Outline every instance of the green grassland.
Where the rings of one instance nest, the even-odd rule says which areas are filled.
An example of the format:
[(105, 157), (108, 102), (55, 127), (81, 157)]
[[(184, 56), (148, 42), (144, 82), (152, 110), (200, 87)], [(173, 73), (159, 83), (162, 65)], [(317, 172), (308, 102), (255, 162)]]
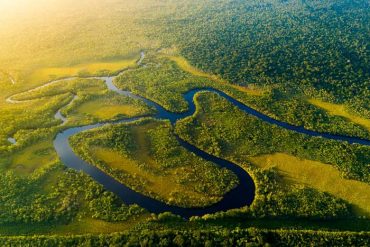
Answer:
[(174, 136), (169, 123), (151, 120), (145, 120), (133, 124), (110, 126), (76, 135), (71, 140), (74, 148), (84, 159), (92, 163), (130, 187), (146, 195), (162, 200), (169, 204), (187, 207), (197, 207), (210, 205), (220, 200), (224, 194), (233, 188), (238, 183), (236, 177), (228, 170), (219, 168), (213, 164), (196, 157), (180, 146)]
[(36, 170), (42, 167), (46, 167), (51, 164), (55, 163), (57, 157), (51, 140), (43, 140), (33, 144), (18, 152), (13, 156), (11, 158), (10, 165), (6, 168), (9, 170), (13, 170), (17, 174), (23, 174), (27, 175), (31, 174)]
[[(149, 114), (152, 110), (145, 106), (143, 102), (135, 100), (109, 92), (103, 81), (94, 79), (81, 79), (65, 80), (32, 90), (26, 91), (33, 83), (22, 85), (18, 82), (11, 84), (6, 77), (1, 77), (1, 101), (0, 116), (1, 130), (0, 153), (1, 187), (1, 216), (0, 223), (1, 235), (32, 234), (56, 234), (99, 233), (125, 230), (148, 219), (149, 215), (142, 209), (136, 206), (126, 206), (114, 195), (103, 190), (101, 186), (97, 184), (85, 175), (77, 173), (65, 168), (60, 163), (53, 146), (53, 140), (56, 133), (66, 128), (83, 124)], [(53, 117), (60, 108), (69, 121), (63, 127), (60, 121)], [(138, 52), (130, 63), (122, 63), (113, 70), (121, 70), (126, 68), (139, 58)], [(7, 137), (14, 137), (17, 142), (14, 146), (7, 141)], [(5, 101), (11, 95), (14, 102)], [(68, 72), (73, 72), (75, 68), (71, 68)], [(98, 71), (108, 68), (103, 66)], [(41, 80), (34, 84), (41, 84)], [(67, 77), (75, 74), (66, 74)]]
[(142, 101), (119, 95), (113, 92), (110, 92), (105, 89), (103, 91), (95, 92), (92, 94), (85, 94), (85, 92), (77, 95), (77, 99), (61, 111), (69, 120), (69, 125), (76, 125), (106, 121), (112, 121), (124, 118), (147, 115), (153, 113), (153, 109), (151, 109), (142, 102)]
[(77, 107), (71, 115), (71, 113), (67, 114), (73, 116), (75, 112), (77, 116), (78, 115), (83, 115), (85, 114), (97, 119), (100, 121), (104, 121), (113, 120), (118, 116), (123, 116), (130, 117), (135, 116), (146, 113), (142, 108), (136, 107), (128, 102), (121, 102), (128, 98), (119, 97), (115, 94), (111, 95), (108, 94), (86, 102)]
[(256, 96), (260, 96), (264, 93), (263, 90), (255, 87), (248, 86), (241, 86), (233, 84), (231, 84), (224, 80), (216, 76), (209, 73), (204, 72), (197, 68), (191, 65), (187, 59), (178, 54), (178, 50), (177, 52), (176, 49), (163, 49), (162, 48), (161, 53), (163, 53), (163, 56), (176, 63), (178, 67), (182, 70), (191, 74), (194, 76), (207, 78), (213, 81), (222, 85), (226, 85), (226, 87), (230, 87), (242, 92), (252, 95)]
[(263, 155), (250, 158), (251, 163), (263, 169), (268, 169), (272, 168), (276, 169), (282, 178), (281, 183), (291, 185), (301, 185), (305, 186), (329, 193), (345, 200), (353, 205), (356, 212), (356, 214), (370, 216), (370, 210), (369, 203), (370, 198), (367, 192), (370, 188), (370, 184), (343, 178), (338, 170), (328, 164), (324, 164), (320, 162), (302, 159), (282, 153), (276, 153), (274, 154)]
[(340, 116), (345, 118), (349, 120), (350, 121), (362, 126), (368, 130), (369, 132), (370, 130), (370, 119), (365, 117), (362, 117), (355, 113), (351, 113), (348, 109), (346, 109), (345, 105), (341, 104), (337, 104), (326, 102), (324, 102), (320, 100), (314, 99), (310, 99), (309, 102), (314, 105), (319, 107), (329, 112), (329, 114), (336, 116)]
[(178, 112), (185, 111), (187, 106), (182, 96), (188, 89), (207, 87), (212, 87), (223, 91), (242, 102), (276, 119), (317, 131), (369, 138), (370, 136), (368, 129), (358, 122), (354, 122), (340, 116), (332, 115), (319, 107), (308, 103), (304, 97), (286, 92), (284, 88), (277, 86), (271, 87), (239, 86), (218, 78), (219, 77), (197, 70), (191, 66), (186, 59), (178, 55), (173, 51), (168, 52), (161, 50), (159, 53), (151, 52), (147, 55), (146, 60), (147, 66), (136, 70), (129, 71), (118, 77), (115, 84), (122, 89), (128, 90), (148, 98), (158, 103), (171, 111)]
[[(314, 138), (292, 133), (275, 126), (271, 126), (245, 114), (218, 96), (210, 93), (202, 93), (197, 96), (197, 110), (196, 115), (182, 121), (175, 127), (178, 134), (190, 142), (211, 153), (224, 158), (232, 160), (239, 164), (249, 166), (251, 170), (254, 166), (247, 163), (254, 163), (263, 168), (276, 165), (276, 169), (287, 179), (291, 178), (294, 185), (302, 186), (329, 193), (335, 197), (341, 198), (361, 209), (357, 214), (368, 215), (368, 200), (366, 196), (368, 188), (369, 171), (366, 167), (369, 161), (368, 148), (358, 145), (350, 145), (333, 141), (327, 141), (320, 138)], [(269, 166), (264, 158), (277, 157), (266, 154), (272, 154), (277, 152), (283, 152), (290, 155), (283, 156), (290, 158), (277, 161), (273, 158)], [(331, 189), (332, 184), (320, 177), (325, 172), (325, 179), (333, 179), (341, 182), (343, 188)], [(301, 164), (300, 159), (314, 159), (319, 162), (310, 161), (310, 167)], [(343, 175), (364, 181), (360, 182), (341, 178)], [(320, 176), (313, 174), (314, 170), (322, 172)], [(322, 167), (314, 169), (314, 165)], [(316, 148), (310, 148), (313, 144)], [(281, 196), (287, 196), (287, 192)], [(356, 169), (359, 169), (357, 174)]]
[[(139, 192), (171, 204), (189, 207), (211, 205), (237, 184), (235, 175), (189, 153), (176, 142), (175, 133), (202, 150), (237, 163), (251, 174), (256, 184), (256, 199), (250, 207), (184, 220), (167, 213), (154, 216), (136, 205), (128, 206), (86, 175), (65, 168), (56, 155), (52, 142), (57, 133), (70, 127), (152, 114), (153, 110), (140, 101), (109, 92), (103, 81), (85, 77), (113, 75), (128, 68), (133, 68), (116, 78), (115, 84), (120, 88), (151, 99), (171, 111), (182, 112), (188, 108), (182, 94), (190, 89), (202, 87), (213, 87), (276, 119), (313, 130), (370, 139), (369, 62), (369, 4), (366, 0), (346, 1), (279, 1), (181, 0), (177, 1), (59, 0), (0, 1), (0, 41), (0, 173), (0, 236), (0, 245), (119, 245), (123, 242), (146, 245), (183, 246), (199, 243), (209, 246), (220, 244), (231, 246), (252, 243), (260, 246), (266, 243), (286, 245), (368, 245), (370, 228), (369, 215), (370, 150), (368, 146), (355, 145), (297, 134), (263, 122), (240, 111), (215, 94), (202, 92), (196, 96), (197, 114), (176, 124), (174, 130), (168, 122), (149, 119), (132, 124), (111, 126), (82, 133), (72, 138), (75, 150), (85, 159)], [(59, 109), (68, 120), (64, 125), (53, 117)], [(71, 76), (79, 77), (36, 88), (52, 80)], [(146, 53), (143, 66), (135, 66), (141, 51)], [(367, 231), (367, 233), (339, 232), (334, 231)], [(8, 139), (13, 136), (17, 142), (14, 146)], [(88, 233), (92, 235), (73, 236)]]
[(10, 171), (5, 173), (1, 178), (1, 188), (0, 193), (3, 199), (1, 206), (2, 215), (0, 219), (1, 229), (1, 234), (5, 234), (40, 233), (64, 233), (77, 231), (77, 228), (84, 229), (84, 224), (88, 224), (95, 221), (97, 223), (96, 230), (107, 228), (113, 229), (114, 222), (122, 222), (121, 226), (116, 227), (123, 229), (127, 219), (129, 225), (133, 224), (135, 217), (139, 222), (145, 214), (145, 211), (136, 206), (124, 206), (116, 196), (103, 190), (101, 186), (92, 181), (88, 176), (68, 170), (58, 163), (55, 163), (47, 169), (39, 170), (31, 176), (25, 177), (19, 177), (15, 173)]
[(98, 63), (80, 64), (67, 67), (44, 68), (36, 70), (26, 78), (27, 82), (34, 83), (45, 82), (61, 78), (76, 76), (86, 77), (90, 76), (103, 75), (105, 76), (118, 73), (120, 71), (125, 68), (131, 67), (135, 67), (137, 58), (136, 59), (136, 55), (133, 59), (129, 60), (123, 60), (102, 62)]
[[(70, 119), (67, 126), (98, 122), (99, 121), (113, 120), (119, 118), (136, 116), (148, 114), (151, 110), (140, 101), (117, 95), (109, 91), (102, 80), (92, 79), (73, 79), (75, 80), (62, 81), (12, 96), (11, 100), (20, 101), (13, 103), (5, 103), (0, 111), (2, 120), (1, 122), (4, 126), (0, 132), (4, 150), (13, 149), (6, 142), (6, 138), (15, 136), (18, 142), (18, 146), (22, 146), (22, 143), (28, 143), (37, 138), (39, 132), (46, 133), (60, 131), (59, 121), (54, 118), (56, 112), (61, 108), (63, 114)], [(72, 101), (74, 96), (78, 97)], [(29, 121), (36, 118), (37, 115), (37, 120)], [(94, 108), (91, 104), (95, 104)]]
[[(166, 152), (166, 147), (175, 145), (171, 141), (169, 128), (155, 128), (159, 123), (154, 121), (153, 126), (135, 126), (130, 132), (136, 137), (124, 148), (111, 147), (113, 138), (106, 139), (106, 145), (101, 146), (100, 140), (110, 131), (98, 132), (88, 138), (83, 135), (76, 137), (79, 148), (84, 149), (84, 159), (98, 161), (97, 165), (114, 175), (140, 192), (176, 205), (191, 206), (208, 205), (219, 200), (226, 191), (232, 188), (232, 174), (220, 173), (206, 166), (203, 170), (189, 170), (176, 167), (163, 167), (157, 164), (171, 164), (179, 161), (171, 160), (172, 152)], [(51, 110), (48, 116), (51, 128), (45, 128), (41, 131), (36, 127), (31, 128), (30, 137), (23, 142), (24, 130), (14, 135), (19, 142), (3, 164), (3, 170), (13, 170), (16, 174), (33, 175), (54, 166), (57, 159), (54, 152), (48, 153), (43, 147), (51, 146), (51, 136), (59, 130), (66, 127), (126, 117), (149, 114), (151, 110), (139, 102), (108, 92), (104, 84), (98, 80), (77, 79), (45, 87), (16, 95), (12, 99), (26, 101), (19, 104), (8, 104), (12, 107), (21, 109), (32, 104), (39, 107), (40, 102), (48, 102), (52, 99), (59, 104)], [(349, 155), (341, 155), (337, 152), (335, 157), (323, 157), (324, 153), (342, 150), (342, 146), (331, 143), (332, 147), (322, 153), (308, 153), (303, 149), (298, 151), (296, 146), (284, 144), (273, 148), (279, 141), (269, 144), (263, 136), (280, 136), (301, 143), (301, 138), (294, 134), (284, 131), (273, 134), (268, 131), (271, 127), (255, 120), (248, 124), (250, 118), (238, 111), (225, 112), (225, 102), (217, 104), (217, 97), (210, 93), (211, 97), (197, 97), (197, 117), (207, 125), (202, 124), (203, 132), (198, 134), (199, 128), (189, 127), (189, 132), (195, 135), (190, 137), (186, 136), (183, 123), (177, 126), (181, 134), (190, 141), (207, 151), (234, 161), (249, 171), (254, 168), (246, 160), (252, 163), (254, 157), (272, 152), (287, 151), (302, 158), (316, 157), (322, 162), (334, 164), (348, 175), (366, 181), (366, 172), (361, 175), (361, 166), (367, 162), (356, 158), (363, 153), (367, 154), (366, 148), (360, 147), (355, 148), (348, 146)], [(300, 183), (291, 184), (287, 187), (284, 183), (284, 174), (267, 170), (261, 172), (253, 171), (255, 181), (260, 185), (257, 194), (257, 200), (247, 213), (248, 217), (330, 217), (352, 217), (351, 215), (366, 215), (363, 205), (367, 200), (360, 202), (319, 186), (312, 180), (302, 187)], [(117, 85), (148, 97), (174, 110), (178, 110), (177, 103), (182, 101), (181, 93), (191, 88), (202, 86), (213, 86), (236, 96), (244, 102), (258, 102), (256, 97), (265, 101), (271, 94), (267, 92), (263, 95), (252, 95), (225, 84), (214, 84), (217, 80), (203, 76), (196, 76), (188, 70), (183, 71), (178, 63), (154, 53), (149, 53), (146, 67), (125, 73), (116, 81)], [(98, 218), (93, 216), (73, 217), (66, 223), (43, 221), (33, 228), (28, 224), (21, 228), (17, 223), (14, 227), (4, 227), (4, 234), (18, 231), (20, 233), (51, 233), (66, 234), (71, 233), (123, 231), (139, 224), (147, 225), (148, 216), (143, 215), (133, 219), (129, 218), (113, 223), (107, 214)], [(240, 139), (231, 139), (242, 135), (231, 130), (240, 129), (240, 122), (247, 129), (253, 130), (254, 135), (244, 139), (254, 141), (250, 146), (240, 145)], [(53, 119), (54, 112), (64, 106), (61, 112), (71, 120), (63, 127), (56, 127), (59, 123)], [(214, 191), (212, 197), (208, 194), (211, 188), (202, 186), (204, 174), (208, 174)], [(156, 140), (168, 140), (169, 144), (156, 151), (148, 143), (154, 144)], [(217, 138), (211, 138), (200, 144), (193, 142), (207, 134)], [(77, 216), (88, 210), (80, 204), (76, 207)], [(330, 175), (339, 179), (339, 172), (331, 166)], [(138, 149), (129, 155), (123, 151), (134, 145)], [(204, 128), (216, 123), (220, 125), (217, 130)], [(313, 140), (312, 145), (322, 142), (322, 147), (328, 143), (322, 140)], [(255, 146), (255, 140), (263, 139), (260, 146)], [(122, 138), (127, 135), (120, 132), (115, 138)], [(99, 140), (99, 145), (88, 145), (95, 140)], [(221, 185), (217, 179), (221, 176), (225, 176)], [(85, 227), (92, 222), (97, 226), (92, 228)], [(88, 209), (92, 210), (102, 204), (95, 204)], [(360, 188), (367, 188), (365, 183), (355, 182), (361, 184)], [(73, 95), (79, 96), (72, 103)], [(221, 222), (224, 216), (216, 216)], [(108, 213), (115, 215), (116, 209)], [(155, 91), (157, 86), (161, 86), (159, 91)], [(235, 127), (227, 127), (232, 122)], [(358, 207), (353, 212), (353, 204)], [(51, 173), (45, 177), (54, 177)], [(172, 99), (164, 96), (173, 95)], [(52, 223), (52, 228), (45, 227)], [(186, 184), (187, 179), (193, 183)], [(300, 211), (295, 210), (299, 204)], [(151, 95), (149, 90), (155, 90)], [(201, 115), (202, 111), (208, 115)], [(176, 83), (179, 78), (183, 80)], [(184, 174), (190, 174), (184, 178)], [(146, 83), (141, 86), (140, 82)], [(48, 189), (52, 191), (49, 184)]]

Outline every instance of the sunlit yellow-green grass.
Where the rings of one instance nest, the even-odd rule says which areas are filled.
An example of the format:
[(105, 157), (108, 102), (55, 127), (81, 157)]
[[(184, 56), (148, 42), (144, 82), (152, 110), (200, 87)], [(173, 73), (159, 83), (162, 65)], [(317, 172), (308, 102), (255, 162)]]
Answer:
[(293, 156), (282, 153), (274, 153), (276, 154), (264, 155), (251, 158), (252, 163), (261, 168), (268, 168), (273, 167), (277, 168), (283, 179), (283, 183), (294, 184), (302, 184), (320, 191), (329, 193), (337, 197), (345, 200), (352, 204), (357, 214), (362, 215), (370, 216), (370, 185), (365, 183), (354, 180), (344, 179), (341, 175), (339, 171), (330, 165), (310, 160), (303, 160)]
[(110, 222), (89, 218), (84, 218), (78, 221), (73, 222), (67, 225), (62, 225), (55, 227), (51, 233), (56, 234), (84, 234), (88, 233), (97, 234), (106, 234), (116, 232), (124, 231), (130, 229), (141, 222), (145, 222), (150, 216), (149, 214), (145, 214), (140, 216), (129, 219), (123, 222)]
[[(110, 167), (124, 172), (147, 181), (147, 183), (142, 185), (144, 191), (148, 191), (157, 194), (160, 198), (164, 198), (166, 201), (170, 202), (174, 200), (172, 196), (175, 192), (185, 196), (188, 200), (194, 202), (196, 206), (198, 201), (204, 200), (208, 201), (202, 194), (191, 190), (186, 186), (176, 182), (176, 178), (182, 173), (181, 168), (176, 168), (161, 174), (150, 172), (156, 169), (159, 165), (150, 153), (150, 148), (146, 139), (145, 133), (150, 129), (158, 127), (158, 123), (150, 123), (145, 125), (137, 126), (132, 130), (135, 137), (135, 141), (138, 148), (135, 152), (135, 160), (122, 156), (119, 152), (111, 150), (107, 148), (97, 147), (93, 148), (93, 154), (97, 159), (102, 160)], [(140, 166), (143, 163), (150, 167), (150, 170)], [(209, 197), (210, 202), (214, 202), (214, 198)]]
[(143, 110), (141, 107), (130, 104), (117, 105), (104, 101), (100, 99), (97, 99), (84, 103), (76, 108), (75, 111), (78, 115), (87, 114), (96, 118), (104, 121), (112, 119), (119, 115), (123, 115), (129, 117), (138, 116)]
[[(153, 192), (164, 198), (171, 200), (170, 195), (173, 191), (177, 191), (186, 194), (190, 198), (195, 198), (201, 196), (200, 194), (190, 191), (184, 186), (175, 183), (172, 177), (174, 174), (155, 175), (139, 167), (137, 161), (121, 156), (118, 152), (112, 151), (108, 149), (100, 148), (96, 148), (94, 151), (95, 156), (99, 159), (104, 161), (112, 168), (124, 171), (132, 175), (140, 177), (149, 182), (144, 185), (145, 190)], [(145, 150), (145, 147), (141, 147), (142, 152), (139, 158), (145, 160), (155, 166), (155, 162), (147, 155), (147, 150)]]
[(343, 117), (357, 124), (361, 125), (370, 131), (370, 119), (364, 118), (351, 113), (346, 109), (345, 105), (326, 102), (316, 99), (309, 99), (309, 102), (314, 105), (323, 109), (329, 112), (329, 114), (330, 114)]
[(175, 62), (182, 70), (187, 72), (195, 76), (204, 77), (216, 82), (217, 82), (223, 85), (226, 85), (233, 88), (250, 95), (257, 96), (261, 96), (263, 93), (263, 91), (259, 89), (255, 88), (248, 87), (231, 84), (215, 75), (210, 74), (202, 71), (191, 65), (188, 60), (181, 56), (173, 55), (165, 55), (167, 58)]
[(57, 157), (52, 144), (52, 140), (45, 140), (38, 142), (27, 147), (21, 151), (16, 153), (11, 157), (11, 161), (9, 169), (14, 170), (17, 174), (21, 174), (25, 175), (30, 174), (40, 167), (46, 166), (51, 163), (55, 162)]
[(134, 59), (129, 59), (106, 62), (93, 63), (79, 64), (74, 66), (66, 67), (57, 67), (37, 69), (27, 77), (30, 83), (45, 82), (58, 78), (62, 78), (70, 76), (80, 76), (103, 75), (107, 75), (116, 73), (121, 70), (126, 68), (135, 66), (137, 58), (132, 58)]
[(29, 235), (36, 234), (49, 235), (53, 235), (57, 234), (59, 235), (82, 234), (108, 234), (116, 232), (120, 232), (131, 229), (137, 225), (141, 223), (146, 222), (150, 217), (149, 213), (141, 216), (135, 217), (122, 222), (108, 222), (103, 220), (93, 219), (89, 217), (85, 217), (80, 219), (77, 219), (70, 223), (66, 224), (17, 224), (0, 227), (0, 235), (21, 235), (25, 234)]

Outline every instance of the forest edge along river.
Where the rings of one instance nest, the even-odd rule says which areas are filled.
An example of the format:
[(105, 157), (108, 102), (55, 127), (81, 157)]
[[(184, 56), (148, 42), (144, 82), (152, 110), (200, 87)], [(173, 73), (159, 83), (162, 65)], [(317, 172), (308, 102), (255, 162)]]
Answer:
[[(134, 117), (136, 118), (125, 119), (112, 122), (99, 123), (80, 127), (73, 127), (63, 131), (57, 135), (54, 141), (54, 146), (59, 157), (64, 164), (68, 167), (76, 170), (85, 172), (108, 190), (120, 197), (126, 205), (136, 204), (154, 213), (171, 212), (186, 218), (193, 216), (200, 216), (221, 211), (225, 211), (250, 205), (253, 202), (255, 194), (255, 185), (253, 180), (249, 174), (241, 167), (233, 163), (206, 153), (177, 136), (176, 137), (181, 146), (198, 156), (206, 160), (214, 163), (221, 167), (229, 169), (237, 175), (239, 182), (238, 186), (226, 193), (220, 201), (208, 207), (200, 208), (186, 208), (170, 205), (137, 192), (126, 186), (96, 167), (84, 161), (74, 153), (69, 143), (70, 137), (81, 132), (112, 124), (124, 123), (128, 123), (136, 121), (144, 117)], [(355, 143), (370, 146), (370, 141), (359, 138), (317, 132), (276, 120), (253, 109), (247, 106), (223, 92), (212, 88), (201, 88), (191, 89), (183, 95), (188, 105), (188, 111), (181, 113), (174, 113), (168, 111), (158, 104), (144, 97), (132, 94), (131, 92), (118, 89), (113, 82), (114, 78), (132, 69), (127, 69), (120, 72), (118, 75), (110, 77), (90, 77), (90, 79), (99, 79), (104, 80), (109, 90), (116, 92), (116, 93), (144, 101), (148, 105), (156, 109), (156, 114), (150, 116), (157, 119), (168, 120), (174, 125), (178, 120), (194, 115), (196, 108), (193, 97), (199, 92), (213, 92), (223, 97), (244, 112), (271, 124), (293, 131), (311, 136), (316, 136), (339, 141), (346, 141), (352, 144)], [(63, 125), (68, 119), (62, 116), (59, 109), (55, 117), (61, 120)], [(142, 52), (140, 58), (136, 65), (140, 66), (146, 55)], [(6, 100), (10, 103), (19, 103), (23, 101), (12, 100), (12, 96)], [(40, 87), (39, 88), (62, 81), (63, 79), (50, 82)], [(64, 80), (70, 80), (77, 77), (64, 78)], [(73, 102), (74, 98), (69, 104)]]

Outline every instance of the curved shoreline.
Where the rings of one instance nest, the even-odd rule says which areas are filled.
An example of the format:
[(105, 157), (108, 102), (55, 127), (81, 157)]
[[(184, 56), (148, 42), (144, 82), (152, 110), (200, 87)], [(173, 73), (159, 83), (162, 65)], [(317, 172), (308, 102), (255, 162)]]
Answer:
[[(209, 207), (201, 208), (184, 208), (170, 205), (139, 193), (122, 184), (96, 167), (84, 161), (75, 154), (69, 144), (68, 138), (83, 131), (105, 126), (110, 124), (125, 123), (129, 123), (142, 118), (138, 117), (107, 123), (101, 123), (80, 127), (72, 128), (58, 134), (54, 142), (54, 146), (59, 156), (65, 165), (76, 170), (86, 172), (107, 189), (115, 193), (127, 204), (136, 204), (154, 213), (171, 212), (186, 218), (193, 216), (200, 216), (221, 211), (225, 211), (250, 205), (253, 202), (255, 194), (255, 185), (253, 180), (249, 174), (241, 167), (233, 163), (209, 154), (199, 149), (177, 136), (176, 137), (179, 143), (190, 152), (208, 161), (215, 163), (221, 167), (229, 169), (238, 177), (239, 185), (224, 195), (221, 201)], [(310, 131), (303, 128), (287, 124), (276, 120), (266, 116), (245, 105), (224, 93), (212, 88), (204, 88), (192, 89), (183, 95), (188, 104), (188, 111), (183, 113), (174, 113), (168, 111), (158, 104), (146, 98), (134, 94), (128, 91), (124, 91), (117, 88), (113, 83), (113, 77), (102, 78), (110, 90), (125, 96), (143, 100), (148, 105), (156, 109), (157, 113), (151, 117), (158, 119), (169, 120), (173, 125), (179, 120), (191, 116), (195, 113), (196, 109), (194, 98), (197, 92), (213, 92), (225, 98), (243, 111), (270, 123), (297, 132), (307, 134), (313, 136), (328, 136), (328, 139), (341, 140), (346, 139), (351, 137), (345, 137)], [(355, 144), (358, 140), (352, 137), (351, 142)]]
[(208, 161), (215, 163), (221, 167), (227, 168), (236, 174), (239, 180), (239, 185), (224, 195), (221, 201), (208, 207), (200, 208), (184, 208), (177, 206), (169, 205), (163, 202), (144, 195), (121, 183), (95, 166), (92, 165), (83, 160), (74, 153), (68, 141), (69, 137), (84, 131), (112, 124), (125, 123), (129, 123), (141, 119), (140, 117), (117, 121), (114, 123), (102, 123), (80, 127), (71, 128), (63, 132), (58, 134), (54, 141), (54, 146), (62, 162), (68, 167), (78, 171), (82, 171), (88, 174), (96, 181), (104, 186), (108, 190), (119, 196), (126, 205), (136, 204), (153, 213), (171, 212), (186, 218), (224, 211), (231, 209), (240, 208), (251, 204), (254, 199), (255, 186), (253, 180), (244, 169), (228, 161), (210, 155), (183, 140), (177, 136), (176, 137), (180, 144), (190, 152)]
[(55, 119), (62, 121), (61, 125), (65, 125), (67, 123), (68, 119), (65, 117), (63, 115), (61, 111), (65, 108), (72, 104), (77, 98), (78, 100), (78, 96), (76, 95), (74, 95), (71, 101), (66, 105), (58, 110), (54, 116)]
[[(232, 209), (239, 208), (249, 205), (253, 202), (255, 194), (255, 185), (250, 175), (241, 167), (233, 163), (209, 154), (199, 149), (177, 136), (176, 137), (181, 146), (198, 156), (206, 160), (233, 171), (239, 180), (239, 185), (224, 195), (221, 201), (205, 208), (184, 208), (170, 205), (144, 195), (131, 189), (118, 181), (98, 168), (84, 161), (75, 154), (69, 144), (68, 138), (78, 133), (111, 124), (128, 123), (141, 119), (143, 117), (137, 117), (113, 122), (100, 123), (67, 129), (62, 132), (58, 133), (54, 141), (54, 146), (57, 153), (62, 162), (68, 167), (79, 171), (83, 171), (89, 175), (95, 180), (104, 186), (107, 190), (111, 191), (121, 198), (126, 205), (136, 204), (154, 213), (159, 213), (168, 211), (186, 218)], [(160, 105), (144, 97), (136, 95), (128, 91), (124, 91), (117, 88), (113, 82), (114, 78), (131, 69), (121, 70), (116, 76), (104, 77), (89, 77), (85, 79), (96, 79), (103, 80), (109, 89), (121, 95), (142, 100), (148, 105), (156, 109), (156, 113), (152, 117), (158, 119), (169, 120), (173, 126), (178, 120), (194, 115), (196, 108), (194, 101), (195, 94), (199, 92), (212, 92), (217, 94), (224, 98), (244, 112), (271, 124), (299, 133), (339, 141), (345, 141), (353, 144), (355, 143), (370, 146), (370, 140), (352, 137), (317, 132), (276, 120), (249, 107), (225, 93), (213, 88), (198, 88), (190, 90), (183, 94), (185, 100), (188, 104), (188, 111), (181, 113), (175, 113), (168, 111)], [(26, 92), (33, 91), (64, 80), (70, 80), (78, 78), (76, 77), (66, 78), (52, 81), (42, 86), (32, 89)], [(63, 121), (62, 126), (69, 120), (60, 114), (61, 109), (60, 108), (54, 117)], [(21, 103), (29, 100), (21, 101), (13, 100), (14, 95), (6, 100), (10, 103)], [(141, 51), (141, 56), (137, 63), (138, 67), (142, 64), (145, 54)], [(69, 104), (73, 102), (74, 98)]]
[[(63, 163), (68, 167), (79, 171), (83, 171), (88, 174), (107, 189), (120, 197), (126, 205), (136, 204), (154, 213), (171, 212), (186, 218), (193, 216), (200, 216), (221, 211), (226, 211), (230, 209), (240, 208), (249, 205), (253, 202), (255, 194), (255, 185), (253, 180), (249, 174), (241, 167), (233, 163), (209, 154), (197, 148), (176, 135), (176, 138), (182, 147), (186, 149), (190, 152), (206, 160), (214, 163), (223, 168), (229, 169), (238, 177), (239, 183), (236, 187), (224, 195), (220, 201), (208, 207), (200, 208), (186, 208), (170, 205), (142, 194), (133, 190), (127, 186), (121, 183), (98, 168), (86, 162), (76, 155), (70, 145), (68, 139), (74, 135), (84, 131), (112, 124), (135, 122), (143, 117), (136, 117), (134, 118), (119, 120), (114, 122), (100, 123), (79, 127), (70, 128), (58, 134), (54, 141), (54, 147)], [(156, 119), (169, 120), (173, 126), (177, 120), (192, 116), (195, 112), (195, 105), (193, 100), (189, 102), (189, 108), (187, 112), (183, 113), (174, 113), (168, 111), (158, 104), (150, 100), (127, 91), (119, 90), (113, 83), (114, 77), (105, 77), (100, 79), (104, 80), (109, 90), (113, 91), (121, 95), (142, 100), (148, 105), (156, 109), (156, 113), (152, 117)], [(185, 98), (193, 99), (195, 92)], [(197, 91), (205, 91), (201, 89)]]

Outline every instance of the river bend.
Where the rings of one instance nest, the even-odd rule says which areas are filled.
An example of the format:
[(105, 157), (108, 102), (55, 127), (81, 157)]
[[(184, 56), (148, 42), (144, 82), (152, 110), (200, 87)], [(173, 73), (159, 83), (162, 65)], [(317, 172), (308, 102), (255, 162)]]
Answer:
[[(54, 146), (59, 157), (64, 164), (68, 167), (78, 171), (82, 171), (89, 175), (108, 190), (114, 193), (122, 199), (126, 205), (136, 204), (154, 213), (171, 212), (186, 218), (193, 216), (200, 216), (221, 211), (225, 211), (250, 205), (253, 202), (255, 194), (255, 185), (253, 180), (249, 174), (239, 166), (226, 160), (216, 157), (205, 152), (176, 136), (179, 143), (190, 152), (206, 160), (228, 169), (235, 173), (239, 180), (238, 186), (225, 194), (221, 201), (205, 208), (184, 208), (170, 205), (137, 192), (113, 178), (96, 167), (86, 162), (74, 153), (68, 141), (70, 137), (81, 132), (112, 124), (127, 123), (139, 120), (140, 117), (111, 122), (100, 123), (79, 127), (75, 127), (65, 130), (57, 135), (54, 141)], [(254, 116), (267, 123), (281, 127), (288, 130), (307, 135), (339, 141), (345, 141), (352, 144), (358, 144), (370, 146), (370, 141), (364, 139), (326, 133), (322, 133), (289, 124), (270, 117), (249, 107), (221, 91), (211, 88), (199, 88), (190, 90), (183, 95), (188, 105), (188, 111), (181, 113), (176, 113), (168, 111), (158, 104), (150, 100), (127, 91), (120, 90), (114, 85), (113, 81), (116, 76), (110, 77), (91, 77), (91, 79), (99, 79), (104, 80), (109, 90), (133, 98), (142, 100), (148, 105), (156, 109), (156, 113), (152, 117), (158, 119), (168, 120), (174, 125), (178, 120), (194, 115), (196, 109), (194, 98), (196, 93), (205, 91), (215, 93), (224, 98), (244, 112)], [(63, 125), (68, 121), (59, 110), (54, 117), (61, 120)], [(146, 55), (142, 52), (137, 64), (141, 66), (145, 56)], [(15, 100), (10, 97), (7, 100), (8, 103), (19, 103), (24, 102)], [(64, 80), (56, 80), (39, 87), (41, 88), (51, 84), (57, 83)], [(120, 71), (119, 75), (132, 69)], [(68, 81), (77, 77), (73, 77), (63, 79)], [(77, 98), (75, 97), (70, 103), (70, 104)]]

